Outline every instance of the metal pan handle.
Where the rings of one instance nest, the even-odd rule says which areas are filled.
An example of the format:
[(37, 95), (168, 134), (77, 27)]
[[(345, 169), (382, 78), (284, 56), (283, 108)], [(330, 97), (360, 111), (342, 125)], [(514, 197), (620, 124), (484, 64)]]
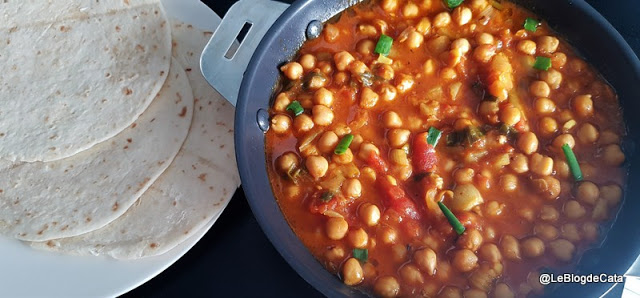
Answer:
[[(270, 27), (289, 5), (284, 3), (267, 0), (241, 0), (233, 5), (226, 14), (203, 51), (200, 61), (201, 70), (205, 79), (228, 101), (235, 106), (244, 73), (253, 54), (259, 43)], [(250, 25), (249, 29), (241, 43), (237, 45), (236, 38), (246, 24)]]

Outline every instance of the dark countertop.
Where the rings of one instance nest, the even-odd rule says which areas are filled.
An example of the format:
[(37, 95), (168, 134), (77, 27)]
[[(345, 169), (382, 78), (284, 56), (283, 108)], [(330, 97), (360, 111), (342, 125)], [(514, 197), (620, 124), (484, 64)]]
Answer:
[[(281, 257), (263, 233), (252, 214), (244, 195), (243, 190), (239, 189), (222, 215), (208, 233), (184, 256), (161, 274), (122, 297), (176, 297), (180, 296), (263, 297), (321, 297), (322, 295), (305, 282)], [(640, 55), (640, 22), (636, 19), (640, 12), (640, 2), (636, 0), (585, 0), (590, 4), (614, 25), (636, 52)], [(236, 0), (203, 0), (221, 17)], [(610, 297), (619, 297), (622, 291), (619, 286)], [(576, 20), (576, 27), (581, 24)]]

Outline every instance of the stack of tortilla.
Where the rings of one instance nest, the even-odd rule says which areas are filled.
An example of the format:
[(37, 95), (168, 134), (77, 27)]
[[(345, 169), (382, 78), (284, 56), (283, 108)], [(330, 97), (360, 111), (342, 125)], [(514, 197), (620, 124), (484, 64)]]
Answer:
[(120, 259), (140, 258), (164, 253), (185, 240), (223, 210), (239, 184), (233, 145), (233, 107), (208, 85), (200, 73), (199, 55), (212, 34), (179, 22), (168, 20), (159, 0), (75, 0), (29, 1), (6, 1), (0, 5), (0, 100), (0, 235), (25, 241), (35, 248), (82, 255), (105, 255)]

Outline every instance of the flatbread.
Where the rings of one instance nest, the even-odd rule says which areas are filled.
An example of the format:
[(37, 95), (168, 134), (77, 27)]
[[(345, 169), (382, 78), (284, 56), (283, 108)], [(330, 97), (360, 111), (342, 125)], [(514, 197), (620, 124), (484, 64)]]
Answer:
[(193, 113), (193, 96), (184, 69), (174, 60), (164, 87), (150, 106), (133, 124), (113, 138), (97, 145), (90, 149), (65, 159), (51, 162), (20, 163), (0, 162), (0, 233), (23, 240), (43, 241), (56, 238), (74, 236), (101, 228), (123, 214), (161, 174), (169, 166), (183, 143), (190, 127)]
[(58, 160), (81, 152), (115, 135), (130, 125), (149, 105), (162, 86), (169, 70), (171, 45), (170, 29), (159, 1), (121, 0), (84, 0), (26, 1), (0, 1), (0, 63), (3, 67), (0, 78), (0, 159), (29, 162)]
[(240, 182), (234, 155), (233, 130), (234, 108), (210, 87), (201, 74), (199, 66), (199, 57), (211, 34), (177, 21), (172, 21), (172, 28), (174, 43), (173, 55), (184, 65), (191, 84), (196, 102), (192, 127), (183, 146), (172, 164), (161, 176), (124, 215), (103, 228), (80, 236), (43, 242), (31, 243), (36, 248), (81, 255), (106, 255), (119, 259), (132, 259), (157, 255), (170, 250), (221, 213), (229, 201)]

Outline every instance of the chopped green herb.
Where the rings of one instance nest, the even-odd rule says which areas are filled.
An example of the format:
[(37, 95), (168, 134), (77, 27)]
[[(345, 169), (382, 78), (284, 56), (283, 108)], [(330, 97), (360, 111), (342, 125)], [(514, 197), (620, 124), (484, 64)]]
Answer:
[(327, 202), (331, 200), (334, 196), (334, 193), (330, 192), (331, 191), (327, 191), (323, 193), (322, 193), (320, 197), (320, 198), (323, 202)]
[(465, 227), (462, 224), (448, 208), (440, 201), (439, 200), (438, 204), (441, 210), (444, 214), (450, 224), (454, 229), (458, 235), (460, 235), (465, 231)]
[(430, 127), (428, 131), (427, 138), (427, 143), (435, 147), (440, 139), (442, 134), (442, 132), (434, 127)]
[(546, 71), (551, 67), (552, 63), (550, 58), (538, 56), (535, 61), (533, 67), (533, 68)]
[(532, 32), (536, 32), (537, 28), (539, 24), (539, 21), (532, 18), (526, 18), (523, 26), (525, 30)]
[(298, 101), (292, 101), (286, 108), (286, 110), (291, 111), (293, 112), (295, 116), (297, 116), (303, 113), (304, 111), (303, 107), (301, 105)]
[(465, 1), (463, 0), (445, 0), (446, 5), (451, 9), (455, 8), (462, 4)]
[(374, 52), (387, 57), (391, 49), (393, 43), (393, 39), (390, 37), (384, 34), (382, 34), (379, 39), (376, 46)]
[(357, 259), (361, 262), (366, 262), (368, 258), (368, 251), (369, 250), (365, 249), (354, 248), (352, 254), (353, 252), (353, 257)]
[(571, 148), (568, 144), (564, 144), (562, 147), (563, 152), (564, 151), (570, 171), (576, 181), (582, 181), (583, 179), (583, 175), (580, 168), (579, 164), (574, 153)]
[(505, 135), (506, 137), (511, 139), (516, 137), (518, 133), (513, 126), (509, 126), (509, 125), (503, 123), (499, 128), (498, 130), (501, 135)]
[(354, 138), (355, 137), (351, 134), (346, 134), (340, 141), (333, 152), (337, 155), (341, 155), (344, 154), (349, 147)]

